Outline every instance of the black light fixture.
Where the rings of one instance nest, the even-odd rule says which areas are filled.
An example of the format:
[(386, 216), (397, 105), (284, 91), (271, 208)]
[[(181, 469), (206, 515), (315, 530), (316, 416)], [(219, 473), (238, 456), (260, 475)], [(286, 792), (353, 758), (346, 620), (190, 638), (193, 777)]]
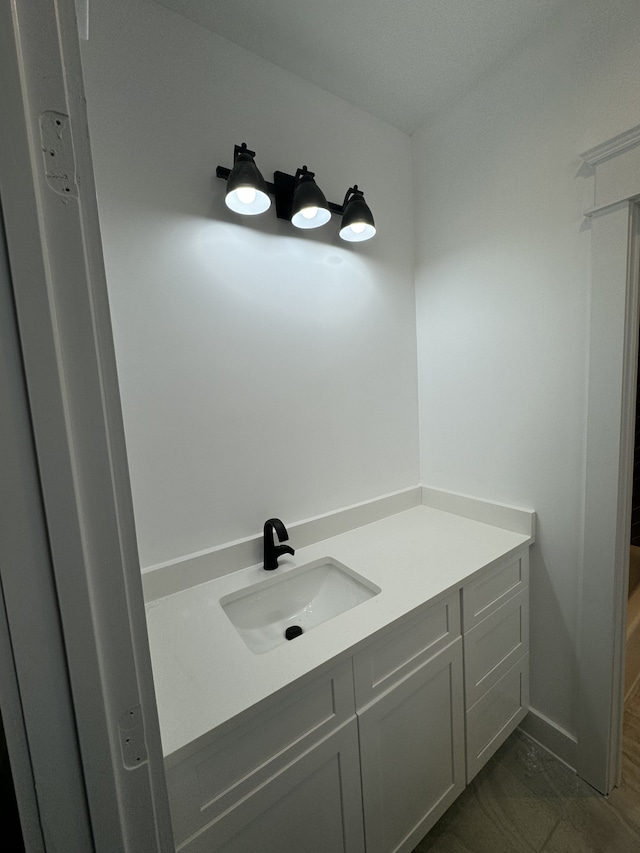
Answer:
[(291, 221), (295, 227), (306, 230), (317, 228), (327, 223), (333, 214), (342, 216), (340, 237), (349, 242), (361, 242), (369, 239), (377, 233), (371, 211), (364, 200), (363, 192), (355, 185), (349, 188), (341, 205), (328, 202), (315, 181), (315, 173), (309, 171), (306, 165), (298, 169), (294, 175), (278, 171), (274, 172), (274, 183), (266, 182), (254, 162), (255, 152), (248, 150), (246, 143), (234, 147), (234, 167), (230, 169), (218, 165), (215, 176), (228, 182), (225, 202), (232, 211), (245, 215), (255, 215), (266, 211), (271, 205), (270, 194), (275, 197), (277, 217)]
[(342, 219), (341, 228), (339, 233), (341, 238), (349, 242), (359, 242), (367, 240), (374, 236), (376, 232), (374, 220), (370, 209), (366, 203), (362, 192), (355, 186), (348, 190), (343, 205), (344, 211)]
[(256, 215), (266, 211), (271, 205), (267, 184), (254, 162), (255, 152), (248, 150), (245, 142), (240, 146), (234, 146), (234, 166), (230, 171), (227, 179), (228, 183), (225, 203), (232, 211), (246, 215)]
[(315, 229), (325, 224), (331, 219), (331, 213), (324, 195), (314, 180), (315, 173), (308, 171), (306, 165), (298, 169), (295, 178), (295, 187), (292, 204), (291, 221), (294, 226), (301, 229)]

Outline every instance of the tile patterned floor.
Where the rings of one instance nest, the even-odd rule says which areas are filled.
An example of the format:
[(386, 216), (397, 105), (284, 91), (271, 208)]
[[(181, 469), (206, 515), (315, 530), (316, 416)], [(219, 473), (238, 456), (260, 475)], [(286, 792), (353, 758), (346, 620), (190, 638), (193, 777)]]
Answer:
[(607, 799), (601, 796), (563, 765), (518, 732), (511, 737), (416, 848), (413, 853), (561, 853), (640, 853), (640, 687), (627, 703), (625, 710), (622, 783)]

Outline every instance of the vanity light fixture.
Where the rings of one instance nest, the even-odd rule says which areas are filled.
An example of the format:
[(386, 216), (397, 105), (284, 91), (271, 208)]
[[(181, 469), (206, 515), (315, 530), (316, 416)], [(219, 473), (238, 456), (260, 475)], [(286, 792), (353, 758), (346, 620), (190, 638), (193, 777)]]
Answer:
[(364, 199), (363, 193), (355, 186), (348, 190), (343, 205), (344, 211), (342, 219), (341, 228), (339, 233), (341, 238), (350, 242), (359, 242), (367, 240), (374, 236), (376, 232), (374, 221), (371, 211)]
[(294, 226), (301, 229), (311, 229), (319, 227), (327, 223), (332, 217), (324, 194), (314, 181), (315, 173), (308, 171), (306, 165), (296, 171), (295, 182), (295, 187), (292, 204), (291, 221)]
[(270, 195), (275, 197), (277, 217), (291, 221), (294, 226), (304, 230), (315, 229), (327, 223), (333, 214), (340, 215), (342, 220), (339, 236), (349, 242), (360, 242), (372, 238), (376, 233), (374, 220), (370, 209), (364, 200), (363, 192), (355, 185), (349, 188), (341, 205), (327, 201), (322, 191), (315, 182), (315, 173), (309, 171), (306, 165), (297, 169), (295, 176), (276, 170), (273, 183), (266, 182), (254, 162), (255, 152), (248, 150), (246, 143), (234, 147), (234, 165), (232, 169), (218, 165), (215, 176), (228, 182), (225, 204), (233, 211), (245, 215), (255, 215), (266, 211), (271, 205)]
[(245, 142), (240, 146), (234, 146), (234, 166), (229, 172), (227, 180), (227, 192), (225, 198), (226, 205), (235, 212), (245, 215), (255, 215), (265, 212), (271, 205), (267, 184), (254, 162), (255, 152), (248, 150)]

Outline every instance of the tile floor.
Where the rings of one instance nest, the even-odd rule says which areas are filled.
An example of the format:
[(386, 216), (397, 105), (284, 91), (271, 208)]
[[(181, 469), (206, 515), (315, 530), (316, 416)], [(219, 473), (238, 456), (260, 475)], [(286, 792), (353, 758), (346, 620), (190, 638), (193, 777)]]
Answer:
[(529, 853), (534, 850), (554, 853), (640, 853), (640, 687), (628, 701), (625, 709), (622, 784), (606, 799), (579, 779), (565, 766), (518, 732), (510, 738), (415, 849), (413, 853)]

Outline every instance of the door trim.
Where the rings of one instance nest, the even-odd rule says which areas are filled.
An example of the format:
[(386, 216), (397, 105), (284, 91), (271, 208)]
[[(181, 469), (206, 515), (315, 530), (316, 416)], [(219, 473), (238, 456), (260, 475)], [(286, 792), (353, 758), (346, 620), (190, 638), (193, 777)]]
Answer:
[[(639, 314), (640, 217), (637, 200), (640, 195), (640, 135), (636, 128), (582, 155), (585, 165), (582, 172), (588, 187), (585, 215), (591, 219), (591, 316), (589, 350), (581, 604), (578, 643), (578, 668), (577, 773), (599, 791), (607, 794), (619, 783), (622, 736), (624, 646), (629, 547)], [(623, 135), (625, 144), (617, 144)]]
[[(0, 506), (0, 703), (25, 848), (32, 853), (48, 850), (90, 851), (93, 846), (74, 714), (49, 549), (14, 308), (12, 288), (0, 208), (0, 437)], [(56, 814), (56, 822), (47, 818)]]

